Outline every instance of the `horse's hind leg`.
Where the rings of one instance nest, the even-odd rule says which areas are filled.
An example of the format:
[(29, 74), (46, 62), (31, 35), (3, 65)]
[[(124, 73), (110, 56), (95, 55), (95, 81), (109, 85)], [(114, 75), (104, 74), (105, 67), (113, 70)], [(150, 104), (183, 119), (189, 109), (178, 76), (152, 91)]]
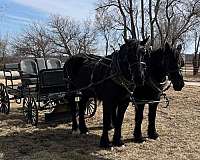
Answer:
[(149, 123), (148, 128), (148, 137), (151, 139), (156, 139), (160, 136), (159, 135), (156, 131), (155, 121), (156, 119), (156, 114), (158, 103), (153, 103), (155, 104), (150, 104), (149, 107), (149, 112), (148, 119)]
[(135, 122), (134, 137), (134, 141), (137, 143), (142, 143), (144, 140), (143, 135), (142, 137), (141, 126), (143, 118), (143, 116), (144, 104), (137, 104), (139, 105), (135, 106)]
[(121, 139), (121, 128), (123, 121), (125, 112), (128, 106), (129, 101), (128, 103), (128, 101), (124, 103), (119, 105), (117, 109), (117, 114), (115, 122), (115, 129), (113, 139), (113, 145), (116, 146), (120, 146), (124, 145), (123, 141)]
[(80, 102), (79, 103), (79, 127), (81, 134), (87, 134), (88, 132), (88, 127), (87, 129), (84, 116), (85, 114), (86, 104), (88, 100), (88, 98), (84, 97), (82, 97)]

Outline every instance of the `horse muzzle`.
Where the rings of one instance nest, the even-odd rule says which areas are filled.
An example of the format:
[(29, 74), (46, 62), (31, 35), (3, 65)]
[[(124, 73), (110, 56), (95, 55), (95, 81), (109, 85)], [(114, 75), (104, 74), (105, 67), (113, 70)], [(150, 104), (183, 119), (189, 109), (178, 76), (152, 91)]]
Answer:
[(184, 86), (184, 82), (183, 77), (181, 73), (182, 72), (174, 72), (170, 74), (169, 78), (171, 81), (173, 85), (174, 90), (177, 91), (181, 91)]
[(184, 86), (184, 81), (182, 81), (174, 83), (172, 82), (174, 90), (177, 91), (181, 91)]

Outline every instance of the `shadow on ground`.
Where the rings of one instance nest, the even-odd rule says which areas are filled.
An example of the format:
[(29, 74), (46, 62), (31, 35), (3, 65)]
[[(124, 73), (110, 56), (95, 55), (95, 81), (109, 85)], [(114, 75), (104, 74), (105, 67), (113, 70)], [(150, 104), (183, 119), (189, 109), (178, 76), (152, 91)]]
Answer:
[[(13, 160), (21, 159), (34, 160), (60, 160), (64, 159), (71, 160), (79, 160), (77, 159), (86, 160), (104, 160), (109, 159), (97, 154), (98, 151), (102, 150), (99, 146), (100, 136), (94, 133), (87, 135), (71, 135), (71, 123), (53, 123), (49, 124), (42, 122), (39, 123), (38, 127), (34, 127), (26, 124), (23, 119), (23, 116), (19, 109), (13, 108), (11, 114), (7, 115), (0, 114), (0, 159)], [(101, 129), (98, 127), (92, 129), (96, 130)]]

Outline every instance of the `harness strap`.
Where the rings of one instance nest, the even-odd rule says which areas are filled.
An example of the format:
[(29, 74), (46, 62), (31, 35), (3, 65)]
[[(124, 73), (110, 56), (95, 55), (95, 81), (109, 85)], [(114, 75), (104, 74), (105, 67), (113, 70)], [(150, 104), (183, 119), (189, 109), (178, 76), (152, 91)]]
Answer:
[(160, 83), (158, 84), (163, 86), (161, 90), (159, 87), (151, 77), (148, 82), (149, 82), (148, 85), (157, 92), (160, 93), (160, 97), (163, 96), (164, 100), (160, 101), (162, 100), (139, 100), (135, 99), (132, 95), (131, 98), (131, 100), (136, 107), (137, 107), (137, 104), (146, 104), (161, 103), (163, 102), (166, 103), (166, 106), (162, 108), (167, 108), (169, 105), (169, 100), (166, 94), (167, 93), (163, 93), (170, 88), (171, 84), (171, 82), (169, 83), (168, 84), (169, 80), (167, 79), (162, 83)]
[[(130, 94), (131, 92), (129, 88), (131, 86), (134, 90), (135, 88), (135, 84), (130, 81), (126, 79), (122, 73), (121, 68), (119, 62), (119, 55), (117, 51), (113, 56), (112, 59), (111, 68), (111, 72), (113, 73), (117, 73), (117, 76), (113, 77), (112, 79), (117, 85), (121, 86), (126, 89)], [(130, 68), (130, 65), (129, 66)]]

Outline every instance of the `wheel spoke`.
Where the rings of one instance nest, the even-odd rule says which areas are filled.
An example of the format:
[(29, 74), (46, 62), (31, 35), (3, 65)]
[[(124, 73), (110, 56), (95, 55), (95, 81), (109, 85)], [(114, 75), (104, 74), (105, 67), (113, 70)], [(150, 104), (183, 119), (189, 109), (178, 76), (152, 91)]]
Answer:
[(86, 103), (85, 118), (89, 118), (93, 116), (94, 116), (95, 112), (96, 112), (97, 104), (95, 99), (89, 99), (87, 103)]
[(5, 87), (3, 84), (0, 84), (0, 112), (6, 114), (8, 114), (10, 110), (10, 105), (9, 96)]

